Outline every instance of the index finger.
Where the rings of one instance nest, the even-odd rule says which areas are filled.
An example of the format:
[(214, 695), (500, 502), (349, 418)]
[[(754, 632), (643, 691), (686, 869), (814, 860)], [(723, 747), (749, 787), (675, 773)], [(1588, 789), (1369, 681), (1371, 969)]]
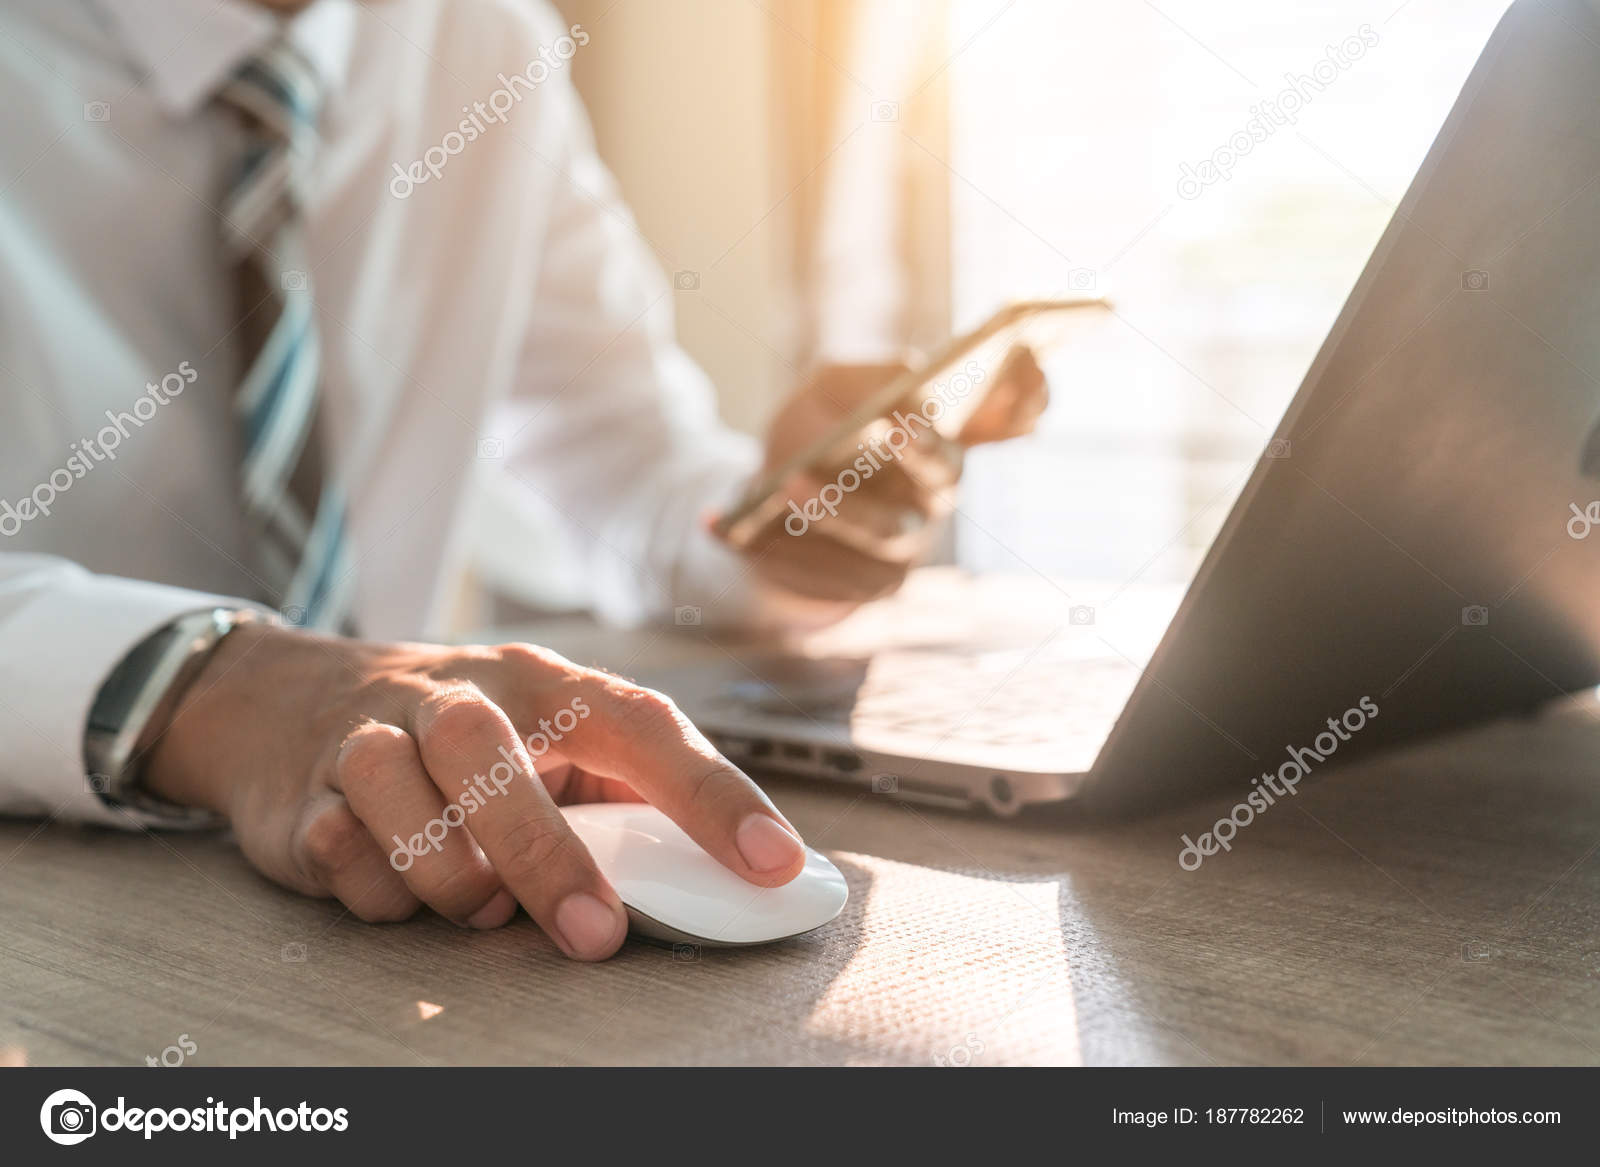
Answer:
[(620, 900), (550, 798), (507, 715), (473, 687), (437, 691), (422, 703), (416, 714), (416, 738), (422, 762), (441, 794), (461, 809), (457, 822), (466, 826), (506, 887), (569, 956), (586, 960), (603, 959), (617, 950), (627, 929)]
[(607, 673), (581, 667), (532, 647), (512, 645), (500, 650), (520, 699), (510, 704), (526, 711), (549, 703), (553, 687), (570, 693), (577, 720), (540, 724), (558, 734), (561, 753), (584, 770), (623, 781), (670, 817), (719, 862), (752, 884), (767, 887), (788, 883), (805, 867), (805, 852), (798, 833), (749, 777), (723, 757), (668, 697)]

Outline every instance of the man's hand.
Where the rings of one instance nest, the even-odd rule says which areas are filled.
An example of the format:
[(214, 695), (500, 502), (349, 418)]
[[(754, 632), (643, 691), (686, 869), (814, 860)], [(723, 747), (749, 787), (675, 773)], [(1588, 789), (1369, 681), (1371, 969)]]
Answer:
[(568, 956), (588, 961), (609, 957), (623, 941), (627, 922), (619, 899), (557, 808), (562, 803), (647, 800), (669, 815), (719, 861), (755, 886), (778, 886), (791, 880), (805, 865), (799, 836), (747, 776), (723, 758), (666, 697), (531, 645), (455, 648), (328, 639), (268, 625), (248, 624), (230, 632), (185, 697), (184, 707), (150, 753), (145, 785), (158, 796), (226, 815), (248, 859), (269, 878), (308, 895), (337, 897), (364, 921), (404, 920), (423, 903), (455, 922), (475, 928), (501, 927), (521, 904)]
[[(884, 419), (855, 439), (862, 447), (839, 451), (838, 465), (845, 475), (826, 481), (811, 474), (798, 475), (785, 489), (799, 511), (762, 533), (748, 549), (758, 574), (787, 591), (811, 598), (846, 603), (861, 603), (894, 592), (914, 564), (926, 554), (952, 504), (952, 490), (960, 475), (964, 448), (1029, 433), (1048, 402), (1048, 386), (1030, 351), (1017, 348), (989, 384), (978, 388), (985, 396), (954, 442), (916, 423), (903, 427)], [(769, 431), (765, 469), (777, 466), (830, 430), (864, 400), (906, 369), (900, 364), (825, 367), (794, 394), (776, 416)], [(803, 522), (808, 507), (819, 518)], [(915, 405), (901, 405), (902, 413), (914, 413)]]

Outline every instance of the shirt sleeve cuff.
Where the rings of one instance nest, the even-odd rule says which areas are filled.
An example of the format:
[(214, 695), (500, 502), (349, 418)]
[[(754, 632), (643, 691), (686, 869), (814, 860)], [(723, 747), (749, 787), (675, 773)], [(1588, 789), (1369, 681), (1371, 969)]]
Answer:
[(124, 828), (167, 824), (160, 816), (110, 807), (91, 789), (83, 760), (84, 738), (89, 711), (104, 680), (130, 650), (158, 629), (184, 614), (216, 607), (257, 608), (238, 599), (91, 573), (72, 563), (44, 561), (40, 567), (0, 581), (0, 742), (5, 745), (0, 764), (0, 810), (14, 814), (45, 815)]

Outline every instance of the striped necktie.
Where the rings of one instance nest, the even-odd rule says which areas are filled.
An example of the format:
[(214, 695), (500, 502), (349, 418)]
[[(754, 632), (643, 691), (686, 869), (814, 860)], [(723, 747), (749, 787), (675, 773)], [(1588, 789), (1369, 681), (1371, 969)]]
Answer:
[(317, 436), (321, 354), (301, 230), (307, 178), (316, 145), (316, 123), (322, 96), (314, 68), (290, 43), (280, 40), (242, 65), (219, 93), (219, 100), (243, 114), (247, 145), (223, 201), (222, 226), (226, 251), (240, 268), (247, 313), (266, 333), (239, 387), (234, 405), (244, 435), (241, 483), (243, 507), (272, 597), (291, 622), (327, 630), (345, 627), (353, 574), (345, 533), (346, 505), (342, 490), (324, 479), (324, 454)]

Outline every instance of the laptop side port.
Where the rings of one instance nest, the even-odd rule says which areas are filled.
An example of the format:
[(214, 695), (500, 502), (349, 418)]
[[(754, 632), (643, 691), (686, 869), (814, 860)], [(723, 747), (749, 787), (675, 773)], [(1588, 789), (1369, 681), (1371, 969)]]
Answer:
[(716, 732), (710, 735), (713, 742), (720, 751), (731, 759), (760, 759), (770, 757), (775, 749), (771, 739), (749, 737), (744, 735)]
[(721, 752), (731, 758), (754, 756), (755, 748), (758, 744), (756, 740), (737, 735), (727, 734), (717, 734), (714, 739), (714, 743)]
[(969, 809), (973, 804), (974, 800), (971, 794), (963, 789), (938, 783), (911, 779), (893, 773), (876, 773), (871, 776), (869, 787), (874, 794), (886, 795), (890, 798), (953, 809)]
[(852, 774), (858, 772), (863, 766), (862, 758), (852, 752), (839, 750), (828, 750), (823, 752), (822, 759), (829, 767), (841, 773)]

